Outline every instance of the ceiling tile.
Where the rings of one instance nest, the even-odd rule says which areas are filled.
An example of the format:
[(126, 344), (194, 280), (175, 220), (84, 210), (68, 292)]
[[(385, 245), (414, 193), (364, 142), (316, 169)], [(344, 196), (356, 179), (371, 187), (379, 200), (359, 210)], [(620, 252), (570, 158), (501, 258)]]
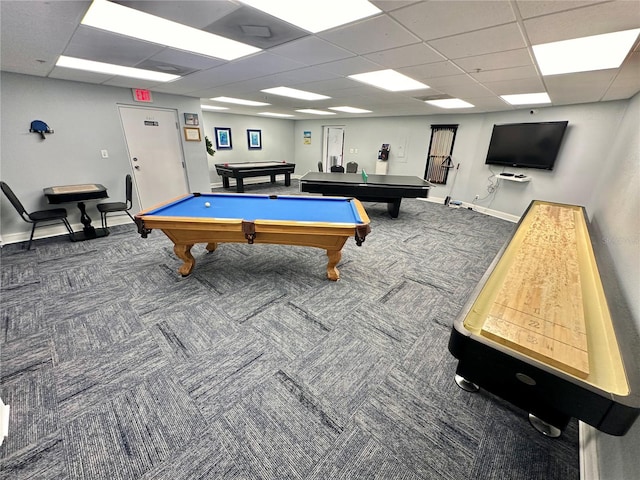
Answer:
[(315, 65), (343, 59), (353, 57), (353, 53), (329, 43), (319, 38), (309, 36), (271, 49), (270, 53), (278, 55), (309, 65)]
[(545, 85), (543, 83), (539, 78), (523, 78), (525, 79), (520, 79), (491, 82), (485, 82), (484, 84), (486, 88), (498, 95), (524, 94), (525, 93), (538, 93), (546, 91)]
[(366, 58), (387, 68), (394, 69), (404, 67), (443, 61), (446, 60), (443, 56), (427, 45), (423, 43), (416, 44), (377, 52), (365, 55)]
[(166, 47), (155, 44), (81, 25), (73, 36), (64, 52), (67, 56), (93, 60), (100, 62), (132, 67), (146, 59), (162, 51)]
[(526, 47), (523, 37), (516, 23), (500, 26), (458, 35), (444, 39), (434, 40), (429, 42), (430, 45), (448, 58), (454, 59), (523, 48)]
[(416, 80), (428, 82), (430, 79), (438, 77), (459, 75), (464, 73), (460, 68), (453, 63), (448, 61), (442, 62), (432, 63), (399, 69), (400, 72)]
[(362, 73), (384, 69), (384, 67), (376, 63), (370, 61), (362, 57), (354, 57), (346, 59), (328, 63), (321, 65), (324, 69), (335, 74), (345, 76)]
[(517, 79), (538, 78), (538, 74), (536, 68), (532, 65), (530, 66), (516, 67), (496, 70), (484, 71), (476, 73), (471, 73), (470, 75), (481, 83), (490, 82), (504, 81)]
[(636, 28), (640, 25), (640, 2), (635, 0), (625, 1), (609, 2), (569, 11), (523, 21), (530, 41), (533, 45), (606, 33)]
[(526, 0), (516, 0), (516, 5), (523, 19), (545, 15), (578, 8), (595, 4), (602, 3), (602, 0), (565, 0), (561, 1), (553, 0), (540, 0), (536, 1)]
[(423, 2), (392, 12), (391, 16), (398, 20), (411, 31), (424, 40), (428, 40), (450, 36), (474, 30), (478, 30), (515, 21), (516, 18), (509, 2), (498, 0), (496, 1), (441, 1)]
[(358, 54), (364, 54), (417, 43), (421, 40), (410, 33), (396, 22), (386, 16), (378, 16), (342, 27), (318, 34), (318, 36), (336, 45)]
[(508, 68), (533, 65), (533, 63), (528, 49), (524, 48), (520, 49), (512, 50), (457, 59), (454, 62), (468, 73), (480, 71), (485, 71)]
[(616, 70), (610, 70), (591, 72), (584, 72), (572, 74), (561, 75), (557, 75), (545, 77), (545, 81), (548, 93), (554, 103), (556, 98), (561, 98), (564, 103), (579, 103), (598, 102), (606, 93), (608, 85), (612, 82), (616, 74)]

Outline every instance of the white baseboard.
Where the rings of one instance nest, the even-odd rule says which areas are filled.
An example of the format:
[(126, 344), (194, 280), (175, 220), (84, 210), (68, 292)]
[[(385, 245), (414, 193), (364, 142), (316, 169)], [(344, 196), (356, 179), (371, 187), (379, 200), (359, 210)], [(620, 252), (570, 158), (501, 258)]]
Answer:
[(579, 422), (579, 442), (580, 464), (580, 480), (600, 480), (598, 461), (597, 434), (596, 429), (582, 422)]
[[(69, 234), (62, 223), (58, 224), (44, 226), (36, 228), (34, 236), (34, 240)], [(2, 235), (0, 245), (12, 244), (15, 243), (26, 242), (29, 240), (30, 232), (30, 228), (29, 231), (10, 234)], [(117, 215), (119, 216), (108, 217), (108, 225), (113, 226), (125, 224), (129, 223), (133, 223), (127, 215)], [(83, 228), (83, 224), (78, 223), (70, 225), (74, 231), (81, 231)], [(97, 224), (93, 221), (92, 225), (97, 228), (101, 226), (99, 221)]]
[[(489, 209), (481, 206), (466, 202), (462, 202), (459, 208), (469, 208), (480, 213), (499, 218), (509, 221), (513, 223), (517, 223), (520, 219), (520, 217), (495, 210)], [(445, 199), (436, 197), (430, 197), (425, 199), (418, 199), (425, 201), (442, 204), (444, 205)]]
[(5, 404), (0, 397), (0, 445), (2, 445), (4, 438), (8, 436), (9, 426), (9, 422), (10, 406)]

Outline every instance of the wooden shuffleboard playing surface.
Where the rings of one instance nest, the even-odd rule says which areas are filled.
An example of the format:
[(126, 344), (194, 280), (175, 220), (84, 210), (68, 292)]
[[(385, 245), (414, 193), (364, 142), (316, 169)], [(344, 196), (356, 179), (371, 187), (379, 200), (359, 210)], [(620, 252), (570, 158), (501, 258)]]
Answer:
[(564, 205), (540, 204), (531, 213), (533, 218), (507, 272), (481, 329), (481, 335), (582, 378), (589, 376), (589, 361), (576, 235), (575, 210)]

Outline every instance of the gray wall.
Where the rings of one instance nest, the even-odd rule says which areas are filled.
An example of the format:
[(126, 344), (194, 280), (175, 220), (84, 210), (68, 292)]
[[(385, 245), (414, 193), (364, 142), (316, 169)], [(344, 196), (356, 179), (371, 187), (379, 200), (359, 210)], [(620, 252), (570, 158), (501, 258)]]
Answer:
[[(479, 205), (519, 217), (533, 198), (584, 205), (596, 226), (597, 239), (611, 259), (610, 265), (622, 288), (622, 294), (629, 306), (628, 334), (636, 337), (640, 327), (640, 215), (640, 144), (640, 93), (630, 100), (561, 107), (540, 108), (538, 115), (530, 116), (528, 110), (483, 114), (326, 120), (296, 121), (205, 112), (201, 112), (198, 99), (154, 93), (154, 106), (177, 110), (182, 127), (183, 113), (200, 113), (202, 133), (214, 141), (213, 127), (231, 127), (234, 150), (218, 151), (213, 159), (205, 153), (204, 142), (183, 142), (190, 190), (207, 191), (211, 182), (219, 183), (213, 163), (271, 160), (295, 161), (297, 176), (316, 169), (322, 155), (322, 125), (345, 126), (345, 163), (352, 160), (370, 172), (374, 172), (377, 152), (382, 143), (391, 143), (389, 174), (423, 175), (431, 124), (460, 124), (453, 154), (454, 162), (460, 164), (453, 191), (450, 184), (433, 188), (432, 197), (443, 198), (450, 194), (455, 199), (471, 202), (476, 194), (484, 196), (491, 172), (484, 162), (493, 123), (568, 120), (570, 125), (554, 171), (524, 170), (534, 180), (525, 184), (502, 182), (496, 192)], [(11, 185), (29, 210), (48, 207), (42, 195), (42, 187), (57, 184), (96, 182), (105, 184), (113, 198), (124, 198), (123, 176), (131, 171), (117, 108), (118, 104), (134, 105), (129, 89), (93, 85), (4, 73), (1, 77), (1, 137), (0, 177)], [(636, 453), (640, 438), (640, 422), (636, 422), (629, 434), (621, 438), (595, 433), (601, 477), (610, 480), (640, 477), (640, 461)], [(27, 235), (29, 226), (21, 220), (3, 197), (0, 206), (1, 234), (4, 241), (10, 236)], [(44, 141), (27, 130), (33, 119), (45, 120), (56, 132)], [(247, 128), (262, 129), (263, 150), (249, 151), (246, 142)], [(312, 131), (312, 145), (303, 144), (303, 131)], [(400, 143), (405, 146), (405, 158), (398, 158), (397, 153)], [(100, 158), (100, 149), (109, 149), (110, 159)], [(358, 148), (358, 154), (349, 154), (350, 148)]]
[[(213, 157), (208, 156), (209, 169), (211, 183), (221, 185), (221, 179), (216, 173), (214, 164), (221, 163), (264, 161), (278, 161), (295, 162), (294, 152), (292, 148), (294, 128), (294, 120), (278, 119), (260, 116), (246, 116), (203, 111), (204, 127), (204, 133), (211, 141), (216, 152)], [(222, 128), (230, 128), (232, 136), (232, 149), (216, 150), (215, 127)], [(254, 129), (261, 130), (262, 149), (248, 149), (247, 129)], [(264, 178), (258, 178), (257, 181), (264, 181)], [(247, 184), (252, 179), (247, 179)], [(301, 172), (297, 169), (296, 174)]]
[[(29, 212), (49, 207), (41, 191), (45, 187), (55, 185), (97, 183), (105, 185), (113, 201), (125, 200), (124, 177), (131, 169), (117, 105), (147, 106), (177, 110), (181, 128), (184, 122), (183, 113), (200, 113), (200, 99), (153, 93), (153, 104), (135, 104), (130, 89), (71, 82), (2, 72), (0, 77), (1, 123), (1, 158), (0, 171), (1, 179), (9, 184)], [(204, 142), (185, 142), (180, 131), (190, 191), (209, 191), (209, 180)], [(0, 203), (2, 238), (4, 242), (14, 234), (28, 231), (30, 226), (21, 220), (4, 197)], [(54, 132), (42, 140), (39, 135), (28, 132), (32, 120), (44, 120)], [(79, 225), (79, 213), (75, 205), (66, 205), (71, 222)], [(89, 214), (94, 221), (99, 218), (94, 202), (87, 202)], [(109, 151), (109, 159), (103, 159), (99, 153), (103, 148)], [(139, 211), (137, 199), (132, 210)]]

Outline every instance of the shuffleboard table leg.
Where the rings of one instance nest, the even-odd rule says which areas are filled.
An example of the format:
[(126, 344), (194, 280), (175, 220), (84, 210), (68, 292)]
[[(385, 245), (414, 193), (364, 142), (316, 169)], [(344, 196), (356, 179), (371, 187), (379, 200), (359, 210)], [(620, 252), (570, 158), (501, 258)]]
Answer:
[(327, 276), (330, 280), (335, 281), (339, 280), (339, 272), (336, 267), (341, 258), (341, 250), (327, 250), (328, 261), (327, 268)]
[(192, 271), (195, 265), (195, 260), (193, 256), (190, 251), (194, 244), (186, 245), (180, 245), (176, 244), (174, 247), (174, 253), (185, 263), (177, 271), (184, 277), (189, 275)]

